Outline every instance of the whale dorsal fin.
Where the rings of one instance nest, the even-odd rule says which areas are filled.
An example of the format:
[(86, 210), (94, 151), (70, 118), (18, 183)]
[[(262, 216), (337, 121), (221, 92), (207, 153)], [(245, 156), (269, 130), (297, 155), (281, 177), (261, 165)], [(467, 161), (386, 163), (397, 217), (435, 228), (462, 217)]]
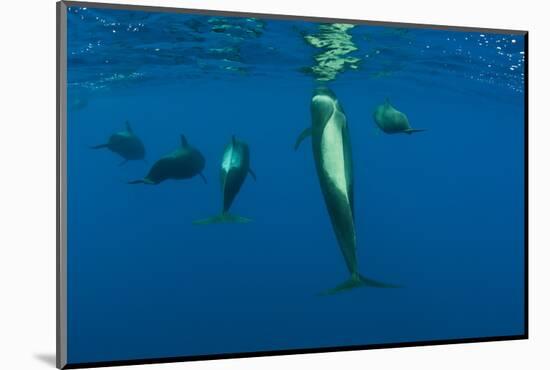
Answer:
[(131, 133), (133, 133), (133, 131), (130, 125), (129, 121), (125, 121), (126, 132), (127, 131)]
[(180, 136), (181, 144), (181, 146), (184, 147), (184, 148), (189, 146), (189, 145), (186, 138), (182, 133)]
[(256, 175), (254, 171), (249, 167), (248, 172), (254, 180), (255, 182), (256, 180)]
[(207, 180), (203, 173), (201, 172), (200, 171), (199, 175), (205, 184), (207, 184)]

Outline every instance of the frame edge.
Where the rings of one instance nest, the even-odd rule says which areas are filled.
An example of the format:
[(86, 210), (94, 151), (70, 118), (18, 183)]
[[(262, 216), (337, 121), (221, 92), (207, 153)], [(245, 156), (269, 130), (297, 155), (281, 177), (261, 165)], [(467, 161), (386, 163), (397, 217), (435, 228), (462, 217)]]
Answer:
[(56, 2), (56, 209), (56, 317), (56, 368), (63, 369), (67, 364), (67, 262), (66, 255), (67, 251), (66, 240), (66, 153), (66, 123), (67, 101), (66, 97), (67, 67), (67, 7), (64, 1)]
[[(254, 13), (230, 11), (181, 8), (73, 1), (60, 0), (56, 4), (56, 135), (56, 229), (56, 348), (56, 368), (63, 369), (101, 367), (168, 363), (179, 362), (289, 355), (324, 353), (388, 348), (393, 349), (410, 347), (491, 342), (529, 339), (529, 297), (528, 222), (528, 181), (529, 103), (528, 93), (529, 30), (490, 29), (484, 28), (423, 24), (330, 18), (326, 17)], [(378, 345), (366, 345), (250, 352), (210, 355), (184, 356), (143, 359), (90, 362), (69, 364), (67, 354), (67, 248), (66, 209), (67, 181), (66, 176), (67, 84), (67, 8), (71, 6), (82, 6), (124, 10), (171, 12), (205, 15), (234, 16), (239, 17), (254, 16), (271, 19), (293, 20), (304, 20), (316, 22), (341, 22), (377, 26), (440, 29), (451, 31), (508, 33), (524, 37), (525, 53), (524, 72), (525, 76), (524, 87), (524, 159), (525, 163), (524, 172), (524, 233), (524, 334), (494, 337), (466, 338), (455, 340), (440, 340), (405, 343), (393, 343)]]

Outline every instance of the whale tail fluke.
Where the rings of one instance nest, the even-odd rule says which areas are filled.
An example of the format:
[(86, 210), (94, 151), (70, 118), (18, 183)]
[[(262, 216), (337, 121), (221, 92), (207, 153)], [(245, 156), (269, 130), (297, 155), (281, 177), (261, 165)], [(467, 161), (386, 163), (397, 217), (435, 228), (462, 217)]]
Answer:
[(426, 131), (426, 129), (408, 129), (404, 131), (405, 133), (409, 134), (409, 135), (414, 133)]
[(99, 144), (101, 145), (90, 146), (90, 149), (97, 149), (106, 148), (110, 145), (106, 144)]
[(223, 223), (240, 223), (242, 224), (251, 222), (252, 220), (248, 218), (230, 214), (229, 213), (226, 213), (204, 219), (194, 221), (193, 224), (198, 225), (218, 224)]
[(367, 278), (358, 273), (353, 273), (349, 279), (335, 287), (331, 289), (325, 291), (320, 294), (323, 295), (331, 295), (350, 290), (355, 288), (362, 287), (387, 288), (399, 288), (399, 286), (382, 282), (375, 280)]

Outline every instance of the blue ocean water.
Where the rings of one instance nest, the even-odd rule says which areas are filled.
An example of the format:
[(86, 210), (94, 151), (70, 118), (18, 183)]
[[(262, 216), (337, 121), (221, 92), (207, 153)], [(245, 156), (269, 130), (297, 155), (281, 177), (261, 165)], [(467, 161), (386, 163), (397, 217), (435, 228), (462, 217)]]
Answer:
[[(74, 363), (227, 353), (515, 335), (524, 333), (524, 37), (504, 34), (317, 23), (298, 21), (206, 16), (72, 7), (68, 13), (68, 360)], [(347, 115), (354, 163), (358, 266), (364, 276), (401, 285), (398, 289), (362, 288), (327, 296), (317, 294), (346, 280), (349, 275), (333, 232), (320, 189), (309, 139), (295, 152), (292, 147), (299, 133), (311, 124), (309, 103), (314, 89), (321, 84), (332, 88)], [(258, 179), (247, 178), (230, 211), (254, 220), (247, 224), (194, 225), (192, 221), (219, 214), (222, 200), (218, 178), (223, 151), (233, 135), (249, 144), (251, 166)], [(128, 185), (128, 181), (143, 178), (156, 160), (180, 146), (180, 133), (206, 157), (205, 184), (199, 176), (155, 185)], [(111, 134), (123, 130), (127, 120), (146, 146), (146, 159), (118, 165), (123, 159), (108, 150), (90, 150), (90, 146), (105, 143)], [(408, 117), (413, 127), (427, 130), (411, 135), (382, 133), (374, 124), (373, 111), (387, 99)]]

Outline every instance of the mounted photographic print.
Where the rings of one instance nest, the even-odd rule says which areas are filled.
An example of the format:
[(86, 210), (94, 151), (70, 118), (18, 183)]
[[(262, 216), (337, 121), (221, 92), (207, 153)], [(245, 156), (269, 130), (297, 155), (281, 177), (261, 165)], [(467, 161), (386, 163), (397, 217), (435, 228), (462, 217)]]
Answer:
[(59, 2), (58, 9), (58, 255), (57, 366), (68, 368), (350, 350), (527, 338), (527, 88), (527, 32), (229, 12), (73, 2)]

